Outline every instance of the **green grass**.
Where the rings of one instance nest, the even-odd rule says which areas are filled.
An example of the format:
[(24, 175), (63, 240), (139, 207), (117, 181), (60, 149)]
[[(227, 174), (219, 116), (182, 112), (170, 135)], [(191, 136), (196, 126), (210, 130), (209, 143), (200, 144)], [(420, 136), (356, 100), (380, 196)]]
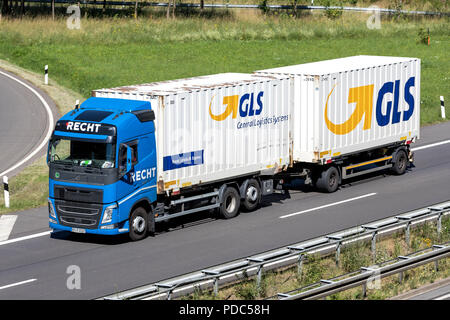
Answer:
[[(81, 30), (67, 30), (64, 19), (56, 21), (40, 20), (7, 21), (0, 24), (0, 57), (25, 68), (42, 73), (43, 66), (48, 63), (50, 77), (87, 98), (94, 89), (141, 83), (224, 72), (249, 72), (260, 69), (363, 54), (419, 57), (422, 61), (422, 125), (439, 121), (440, 109), (438, 96), (447, 94), (449, 88), (450, 62), (448, 55), (450, 48), (450, 23), (446, 20), (384, 21), (381, 30), (370, 30), (365, 27), (365, 19), (356, 19), (348, 16), (336, 21), (330, 21), (322, 16), (300, 19), (257, 17), (244, 21), (234, 18), (206, 20), (202, 19), (179, 19), (167, 21), (163, 19), (131, 21), (124, 19), (101, 20), (83, 19)], [(427, 26), (431, 28), (432, 44), (428, 46), (419, 42), (418, 30)]]

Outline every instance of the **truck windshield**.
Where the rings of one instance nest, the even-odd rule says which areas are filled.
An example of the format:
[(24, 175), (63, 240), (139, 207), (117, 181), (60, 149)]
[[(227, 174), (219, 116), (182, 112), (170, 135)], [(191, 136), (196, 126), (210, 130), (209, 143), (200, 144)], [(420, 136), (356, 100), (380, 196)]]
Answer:
[(75, 140), (64, 138), (59, 139), (51, 139), (49, 154), (51, 163), (76, 165), (85, 167), (112, 168), (115, 164), (115, 144), (109, 143), (87, 141)]

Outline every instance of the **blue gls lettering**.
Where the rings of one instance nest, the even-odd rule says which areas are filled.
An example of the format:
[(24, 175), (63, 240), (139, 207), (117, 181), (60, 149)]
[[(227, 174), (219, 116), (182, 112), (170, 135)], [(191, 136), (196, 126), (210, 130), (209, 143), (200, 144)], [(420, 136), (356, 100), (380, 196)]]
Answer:
[(262, 111), (263, 105), (262, 99), (264, 92), (262, 91), (260, 92), (259, 93), (257, 97), (257, 104), (259, 108), (256, 110), (255, 111), (255, 115), (259, 115)]
[[(253, 92), (251, 95), (247, 93), (247, 94), (242, 95), (241, 100), (240, 98), (239, 109), (240, 115), (241, 117), (245, 117), (248, 115), (252, 115), (253, 111), (252, 109), (253, 105)], [(246, 101), (250, 100), (250, 103)]]
[(414, 97), (410, 92), (410, 88), (415, 86), (415, 77), (412, 77), (406, 82), (405, 87), (404, 95), (406, 103), (409, 105), (409, 109), (403, 113), (403, 121), (408, 121), (412, 115), (414, 111)]
[(263, 91), (259, 92), (256, 99), (256, 103), (258, 107), (256, 110), (254, 107), (254, 93), (242, 95), (239, 102), (239, 112), (241, 117), (244, 117), (258, 115), (262, 112), (263, 105), (262, 101)]
[[(396, 80), (394, 85), (394, 82), (386, 82), (379, 91), (377, 100), (376, 109), (376, 119), (379, 126), (384, 126), (388, 125), (391, 121), (391, 113), (392, 115), (392, 124), (400, 123), (401, 117), (401, 113), (398, 109), (399, 105), (400, 80)], [(412, 115), (414, 111), (414, 98), (409, 89), (415, 85), (415, 77), (412, 77), (406, 82), (405, 87), (404, 96), (405, 102), (409, 105), (409, 109), (403, 112), (403, 121), (408, 121)], [(387, 104), (386, 112), (387, 113), (383, 114), (382, 109), (382, 105), (384, 97), (387, 93), (393, 94), (393, 101), (388, 101)]]
[(389, 93), (393, 93), (393, 86), (394, 86), (393, 82), (388, 82), (383, 85), (378, 94), (378, 96), (376, 108), (376, 116), (377, 122), (379, 126), (385, 126), (389, 123), (392, 105), (392, 102), (390, 101), (387, 102), (387, 107), (386, 114), (382, 114), (382, 105), (383, 99), (385, 94)]
[(399, 123), (400, 121), (401, 116), (401, 112), (398, 111), (399, 99), (400, 80), (396, 80), (395, 82), (394, 99), (394, 105), (392, 119), (392, 124)]

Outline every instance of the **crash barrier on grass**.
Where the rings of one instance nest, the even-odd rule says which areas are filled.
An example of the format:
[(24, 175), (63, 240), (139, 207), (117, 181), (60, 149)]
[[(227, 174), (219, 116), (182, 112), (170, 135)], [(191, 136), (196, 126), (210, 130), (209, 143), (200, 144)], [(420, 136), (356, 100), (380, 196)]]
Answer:
[(367, 297), (367, 289), (381, 289), (380, 283), (381, 279), (392, 275), (399, 274), (399, 283), (403, 278), (403, 272), (430, 263), (434, 262), (436, 272), (438, 269), (438, 261), (450, 256), (450, 242), (445, 244), (435, 245), (429, 248), (404, 256), (399, 256), (392, 260), (368, 267), (363, 267), (358, 271), (350, 273), (334, 278), (320, 281), (304, 287), (284, 293), (277, 293), (278, 300), (307, 300), (320, 299), (336, 293), (357, 287), (362, 285), (362, 297)]
[[(328, 6), (288, 5), (264, 5), (264, 6), (257, 4), (213, 4), (179, 3), (175, 5), (179, 8), (202, 8), (245, 9), (293, 10), (336, 10), (373, 13), (374, 12), (388, 14), (398, 14), (417, 15), (438, 16), (443, 15), (448, 16), (450, 13), (446, 12), (426, 11), (405, 10), (397, 9), (390, 9), (371, 7), (370, 8), (337, 6)], [(118, 6), (131, 7), (135, 8), (136, 6), (143, 7), (166, 7), (170, 4), (164, 2), (118, 1), (84, 1), (62, 0), (24, 0), (25, 3), (46, 3), (51, 4), (52, 2), (56, 4), (79, 4), (84, 6), (88, 5), (97, 6)]]
[(191, 293), (197, 290), (213, 289), (214, 295), (218, 294), (220, 285), (229, 284), (256, 275), (256, 286), (260, 286), (263, 272), (278, 268), (297, 264), (298, 273), (302, 274), (303, 263), (308, 255), (316, 254), (326, 255), (334, 252), (336, 263), (339, 263), (341, 249), (358, 241), (370, 240), (372, 256), (374, 263), (376, 258), (376, 242), (378, 237), (404, 230), (406, 242), (409, 246), (411, 227), (430, 221), (436, 221), (437, 233), (441, 237), (442, 229), (442, 218), (450, 213), (450, 201), (449, 201), (391, 217), (360, 226), (274, 250), (188, 274), (182, 276), (124, 291), (100, 298), (101, 299), (134, 299), (138, 300), (145, 299), (170, 299)]

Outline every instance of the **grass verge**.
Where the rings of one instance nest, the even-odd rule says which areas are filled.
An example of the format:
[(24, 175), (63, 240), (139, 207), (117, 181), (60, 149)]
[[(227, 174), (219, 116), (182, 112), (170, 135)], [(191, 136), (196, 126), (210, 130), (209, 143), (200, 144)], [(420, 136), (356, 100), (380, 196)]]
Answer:
[[(372, 254), (370, 250), (370, 243), (364, 242), (358, 242), (341, 250), (341, 258), (338, 266), (335, 261), (334, 255), (322, 257), (318, 255), (311, 255), (307, 257), (307, 262), (303, 265), (302, 273), (298, 274), (298, 267), (289, 267), (264, 273), (259, 289), (256, 285), (255, 277), (244, 277), (243, 280), (220, 289), (218, 296), (207, 290), (201, 291), (197, 289), (193, 294), (179, 298), (183, 300), (248, 300), (263, 299), (276, 296), (277, 293), (287, 292), (310, 285), (322, 279), (330, 279), (341, 275), (359, 270), (362, 266), (370, 266), (372, 262)], [(439, 261), (437, 272), (434, 267), (434, 263), (427, 264), (417, 268), (404, 272), (402, 281), (399, 281), (398, 274), (381, 279), (381, 288), (367, 290), (367, 296), (363, 298), (361, 286), (328, 296), (326, 300), (358, 300), (363, 299), (370, 300), (387, 299), (427, 284), (450, 277), (450, 257)], [(384, 238), (378, 241), (377, 248), (376, 263), (380, 263), (391, 259), (427, 248), (434, 244), (450, 241), (450, 216), (445, 216), (442, 222), (442, 234), (438, 236), (435, 223), (428, 222), (411, 230), (410, 243), (406, 243), (404, 233), (400, 232)]]

